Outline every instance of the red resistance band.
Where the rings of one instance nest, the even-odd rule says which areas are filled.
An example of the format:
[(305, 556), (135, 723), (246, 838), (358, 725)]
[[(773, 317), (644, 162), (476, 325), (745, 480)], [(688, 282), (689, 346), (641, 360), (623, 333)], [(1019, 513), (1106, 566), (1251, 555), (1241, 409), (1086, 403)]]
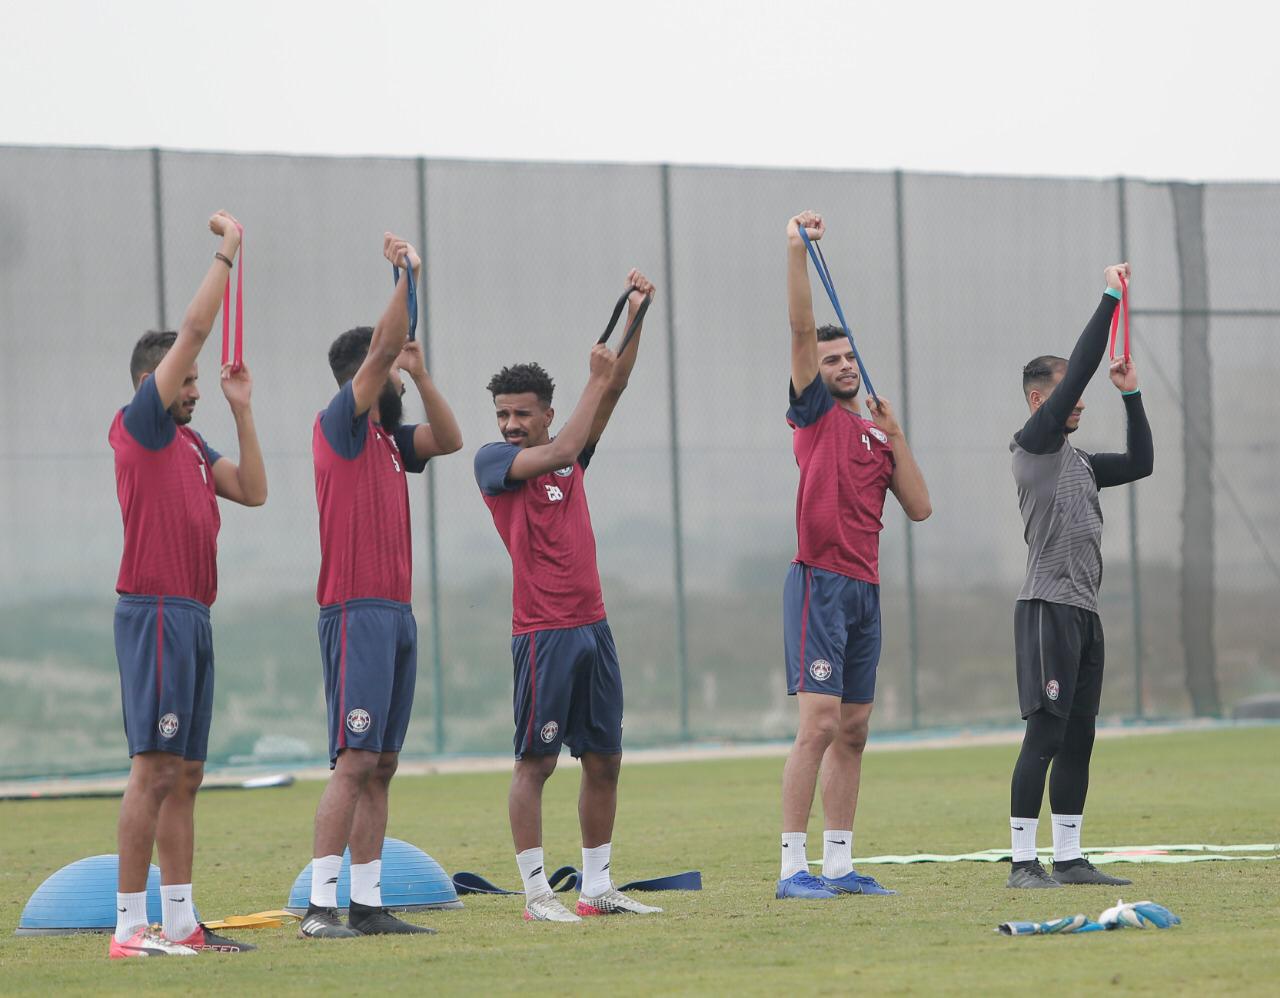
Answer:
[(1116, 341), (1120, 315), (1122, 311), (1124, 315), (1123, 358), (1126, 363), (1130, 360), (1130, 336), (1128, 290), (1127, 282), (1124, 277), (1119, 277), (1122, 287), (1121, 302), (1113, 314), (1110, 333), (1110, 345), (1109, 354), (1112, 361), (1116, 360)]
[[(223, 288), (223, 366), (232, 365), (232, 374), (244, 366), (244, 226), (237, 223), (236, 228), (241, 236), (241, 251), (239, 251), (239, 265), (236, 269), (236, 351), (232, 357), (232, 275), (227, 274), (227, 287)], [(1126, 354), (1128, 352), (1128, 323), (1125, 327)]]

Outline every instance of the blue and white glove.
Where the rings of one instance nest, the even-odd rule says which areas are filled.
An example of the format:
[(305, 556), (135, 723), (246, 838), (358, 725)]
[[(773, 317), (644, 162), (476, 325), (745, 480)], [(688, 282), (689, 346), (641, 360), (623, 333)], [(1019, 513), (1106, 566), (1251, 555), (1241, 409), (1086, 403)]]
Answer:
[(1041, 923), (1021, 921), (1003, 923), (996, 928), (999, 933), (1011, 936), (1022, 935), (1071, 933), (1097, 930), (1100, 926), (1096, 923), (1092, 923), (1083, 913)]
[(1099, 917), (1099, 923), (1107, 929), (1126, 927), (1145, 928), (1153, 926), (1159, 928), (1167, 928), (1171, 926), (1181, 924), (1181, 919), (1167, 908), (1150, 901), (1143, 901), (1127, 904), (1119, 900), (1116, 905), (1104, 911)]

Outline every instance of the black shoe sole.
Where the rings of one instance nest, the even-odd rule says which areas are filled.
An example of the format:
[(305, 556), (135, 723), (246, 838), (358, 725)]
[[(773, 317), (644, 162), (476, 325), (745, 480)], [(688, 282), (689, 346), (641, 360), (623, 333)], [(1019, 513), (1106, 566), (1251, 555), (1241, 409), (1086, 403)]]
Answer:
[(391, 935), (436, 934), (438, 930), (423, 926), (415, 926), (405, 922), (406, 928), (394, 928), (378, 929), (374, 928), (362, 929), (351, 925), (352, 930), (361, 934), (370, 936)]

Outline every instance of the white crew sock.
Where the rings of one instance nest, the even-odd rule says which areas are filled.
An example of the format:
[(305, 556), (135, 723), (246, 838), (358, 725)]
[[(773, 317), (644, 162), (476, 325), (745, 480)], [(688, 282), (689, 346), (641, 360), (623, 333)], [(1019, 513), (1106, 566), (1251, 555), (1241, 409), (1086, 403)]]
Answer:
[(826, 878), (837, 879), (853, 872), (852, 853), (852, 844), (853, 836), (851, 830), (825, 830), (824, 835), (824, 846), (822, 876)]
[(523, 883), (526, 899), (551, 891), (545, 870), (542, 847), (536, 847), (517, 853), (516, 859)]
[(313, 858), (312, 867), (312, 881), (310, 903), (319, 908), (337, 908), (337, 885), (342, 859), (339, 854)]
[(780, 879), (784, 880), (797, 873), (808, 870), (806, 850), (807, 836), (806, 832), (783, 832), (781, 836), (781, 870)]
[(583, 871), (581, 894), (590, 897), (598, 897), (606, 892), (612, 887), (610, 871), (611, 843), (606, 843), (598, 847), (582, 849)]
[(160, 890), (162, 903), (163, 931), (165, 938), (172, 942), (181, 942), (191, 935), (198, 926), (192, 899), (192, 884), (182, 885), (161, 885)]
[(114, 936), (117, 942), (125, 942), (140, 928), (148, 925), (147, 904), (147, 892), (143, 891), (135, 893), (117, 893), (117, 921)]
[(1068, 815), (1052, 814), (1052, 828), (1054, 863), (1082, 858), (1083, 854), (1080, 845), (1081, 831), (1084, 815)]
[(1036, 836), (1038, 824), (1038, 818), (1030, 818), (1010, 817), (1010, 823), (1012, 842), (1012, 862), (1019, 862), (1031, 861), (1037, 859), (1036, 846)]
[(381, 868), (381, 860), (377, 859), (363, 864), (351, 864), (351, 901), (371, 907), (382, 907), (380, 884)]

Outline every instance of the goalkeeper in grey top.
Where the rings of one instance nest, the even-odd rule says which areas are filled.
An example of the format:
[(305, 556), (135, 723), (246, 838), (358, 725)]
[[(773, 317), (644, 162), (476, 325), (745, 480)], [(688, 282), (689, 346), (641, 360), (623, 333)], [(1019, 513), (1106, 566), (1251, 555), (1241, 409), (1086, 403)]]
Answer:
[[(1068, 359), (1044, 354), (1023, 368), (1023, 387), (1031, 415), (1009, 445), (1028, 550), (1027, 575), (1015, 607), (1016, 665), (1020, 710), (1028, 725), (1011, 781), (1012, 870), (1007, 886), (1017, 888), (1055, 888), (1065, 884), (1127, 884), (1131, 881), (1102, 874), (1082, 855), (1080, 836), (1104, 667), (1104, 639), (1096, 603), (1102, 575), (1100, 489), (1132, 482), (1152, 474), (1152, 440), (1132, 359), (1112, 361), (1109, 378), (1121, 394), (1128, 421), (1126, 454), (1091, 454), (1071, 446), (1068, 436), (1078, 428), (1084, 405), (1080, 397), (1104, 355), (1110, 324), (1130, 272), (1128, 263), (1106, 268), (1106, 291)], [(1036, 859), (1036, 834), (1046, 778), (1053, 763), (1049, 781), (1054, 857), (1052, 877)]]

